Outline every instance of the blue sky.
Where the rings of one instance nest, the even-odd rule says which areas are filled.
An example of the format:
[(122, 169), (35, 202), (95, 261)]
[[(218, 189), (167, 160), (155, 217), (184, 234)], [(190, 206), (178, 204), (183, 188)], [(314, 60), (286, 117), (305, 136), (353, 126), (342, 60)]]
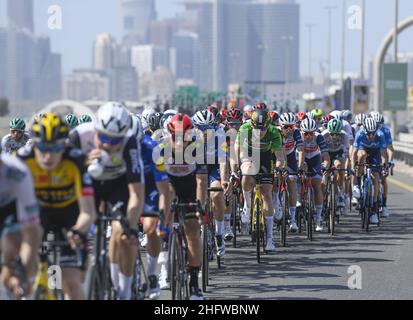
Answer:
[[(93, 41), (97, 33), (108, 32), (117, 37), (119, 32), (118, 0), (35, 0), (35, 19), (36, 33), (51, 37), (53, 50), (63, 54), (63, 61), (64, 71), (68, 72), (75, 67), (88, 67), (91, 63)], [(333, 5), (337, 7), (333, 14), (332, 71), (337, 72), (341, 70), (341, 43), (342, 9), (343, 0), (295, 0), (301, 7), (301, 54), (300, 63), (301, 74), (307, 74), (308, 66), (308, 29), (304, 26), (308, 23), (317, 23), (313, 31), (313, 72), (317, 73), (319, 69), (319, 61), (327, 57), (327, 34), (328, 26), (326, 5)], [(393, 0), (366, 0), (366, 56), (373, 56), (378, 48), (382, 39), (393, 26)], [(346, 71), (359, 71), (360, 37), (360, 31), (347, 29)], [(63, 28), (59, 30), (49, 30), (47, 26), (48, 17), (47, 8), (53, 4), (61, 5), (63, 12)], [(176, 0), (158, 0), (156, 4), (159, 18), (174, 16), (176, 12), (183, 10)], [(401, 52), (413, 52), (413, 27), (401, 35), (399, 41), (399, 48)], [(413, 0), (400, 0), (400, 20), (413, 15)], [(361, 4), (361, 0), (346, 0), (348, 7)], [(0, 0), (0, 18), (4, 10), (4, 4), (7, 0)]]

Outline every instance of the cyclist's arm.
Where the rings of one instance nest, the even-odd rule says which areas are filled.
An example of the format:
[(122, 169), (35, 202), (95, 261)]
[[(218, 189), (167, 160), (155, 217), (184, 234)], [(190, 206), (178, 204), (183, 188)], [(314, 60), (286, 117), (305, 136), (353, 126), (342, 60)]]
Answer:
[(205, 207), (206, 201), (206, 197), (208, 185), (208, 175), (206, 174), (196, 174), (196, 199), (200, 201), (202, 206)]
[(297, 145), (298, 157), (298, 166), (299, 168), (303, 168), (304, 167), (305, 159), (304, 146), (302, 145), (298, 146)]
[(323, 152), (321, 153), (322, 161), (324, 164), (324, 168), (329, 168), (330, 166), (330, 157), (328, 152)]
[(77, 221), (75, 225), (72, 229), (78, 231), (84, 235), (87, 234), (90, 227), (95, 221), (97, 216), (95, 206), (95, 201), (93, 195), (85, 195), (78, 199), (79, 207), (79, 215)]
[(388, 158), (388, 162), (393, 163), (394, 157), (394, 149), (393, 144), (391, 144), (387, 146), (387, 152)]
[(237, 135), (237, 138), (234, 144), (234, 151), (232, 155), (230, 152), (230, 162), (231, 172), (236, 173), (238, 172), (240, 160), (239, 161), (240, 151), (240, 141)]
[(277, 160), (276, 163), (276, 168), (281, 168), (285, 169), (286, 167), (285, 153), (283, 149), (282, 148), (274, 152), (275, 155)]
[(320, 136), (317, 136), (317, 142), (319, 146), (321, 154), (322, 161), (324, 164), (324, 168), (329, 168), (330, 166), (330, 158), (327, 145), (325, 140), (323, 136), (322, 135), (318, 135)]

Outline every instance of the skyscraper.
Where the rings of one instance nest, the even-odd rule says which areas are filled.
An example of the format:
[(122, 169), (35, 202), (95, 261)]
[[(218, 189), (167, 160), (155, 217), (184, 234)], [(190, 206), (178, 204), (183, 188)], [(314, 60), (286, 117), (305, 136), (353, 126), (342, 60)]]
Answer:
[(7, 10), (9, 25), (9, 27), (14, 28), (21, 29), (19, 30), (26, 29), (28, 30), (34, 34), (33, 4), (33, 0), (8, 0), (7, 5)]
[(122, 24), (121, 28), (122, 32), (122, 43), (129, 47), (134, 45), (145, 44), (149, 41), (149, 32), (150, 22), (156, 19), (155, 2), (154, 0), (121, 0), (121, 18)]
[(174, 75), (177, 79), (191, 79), (198, 83), (198, 58), (199, 54), (198, 45), (198, 35), (194, 33), (186, 31), (181, 31), (173, 34), (172, 41), (173, 63), (171, 63), (171, 68)]
[(107, 72), (114, 66), (114, 62), (116, 50), (116, 43), (108, 33), (102, 33), (98, 35), (94, 44), (93, 57), (93, 67), (97, 70), (105, 71)]

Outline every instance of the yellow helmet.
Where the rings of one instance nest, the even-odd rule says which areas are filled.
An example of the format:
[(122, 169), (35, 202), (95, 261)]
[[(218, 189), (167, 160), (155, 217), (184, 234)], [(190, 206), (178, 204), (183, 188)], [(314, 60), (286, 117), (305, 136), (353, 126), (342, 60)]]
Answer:
[(314, 117), (318, 117), (319, 118), (323, 117), (323, 113), (324, 114), (322, 109), (315, 109), (310, 112), (312, 113)]
[(69, 129), (67, 126), (57, 114), (53, 113), (46, 113), (43, 117), (36, 119), (31, 128), (33, 134), (33, 138), (35, 142), (40, 143), (59, 143), (63, 142), (68, 137)]

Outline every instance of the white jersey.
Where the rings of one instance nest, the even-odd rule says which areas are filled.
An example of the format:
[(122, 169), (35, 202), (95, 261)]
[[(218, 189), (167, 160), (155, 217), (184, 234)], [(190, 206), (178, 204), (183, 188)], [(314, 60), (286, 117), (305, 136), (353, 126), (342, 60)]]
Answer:
[[(144, 182), (143, 169), (143, 163), (141, 155), (140, 145), (133, 131), (130, 129), (123, 139), (120, 150), (111, 154), (103, 159), (102, 158), (103, 173), (95, 179), (101, 181), (113, 180), (126, 174), (129, 182)], [(72, 145), (82, 150), (85, 154), (89, 154), (95, 148), (95, 128), (93, 123), (85, 123), (78, 126), (70, 132), (69, 139)]]
[(343, 128), (343, 132), (344, 130), (347, 134), (349, 138), (350, 143), (352, 144), (354, 141), (353, 131), (351, 126), (349, 122), (345, 120), (342, 120)]
[(3, 153), (0, 156), (0, 229), (5, 226), (3, 223), (13, 215), (17, 217), (17, 222), (21, 225), (28, 225), (40, 223), (38, 202), (35, 195), (32, 175), (27, 166), (19, 158)]
[(30, 135), (27, 133), (25, 131), (20, 141), (17, 141), (12, 138), (11, 134), (4, 136), (1, 142), (1, 148), (4, 152), (11, 153), (16, 151), (27, 144), (28, 143), (30, 139)]
[(336, 138), (332, 136), (328, 130), (323, 130), (322, 134), (325, 140), (328, 150), (328, 152), (333, 153), (340, 152), (338, 151), (343, 151), (346, 156), (349, 154), (350, 141), (349, 138), (350, 138), (347, 133), (343, 130), (341, 132), (340, 136)]

